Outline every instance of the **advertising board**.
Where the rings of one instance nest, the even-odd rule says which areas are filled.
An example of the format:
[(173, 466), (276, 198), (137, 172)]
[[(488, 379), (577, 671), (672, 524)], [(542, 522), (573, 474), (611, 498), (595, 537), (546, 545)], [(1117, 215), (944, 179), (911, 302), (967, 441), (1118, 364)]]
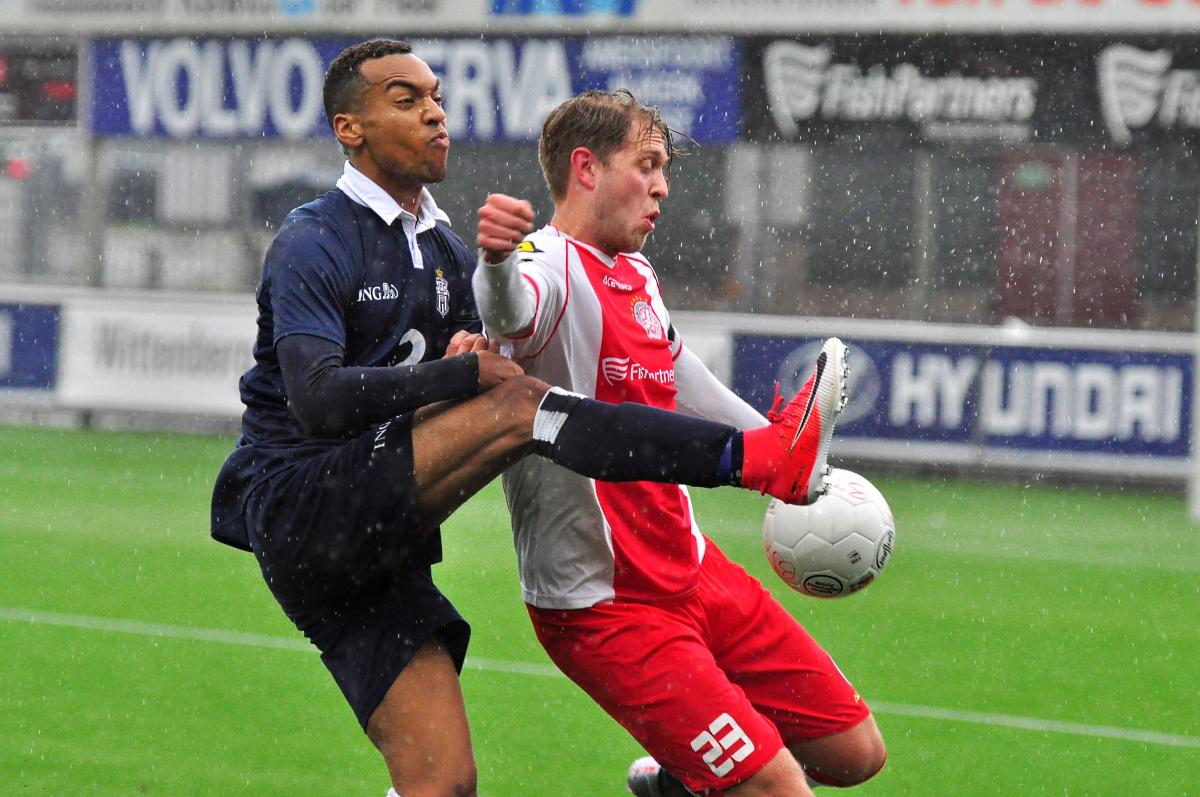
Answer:
[(900, 131), (922, 141), (992, 139), (1015, 143), (1059, 142), (1099, 146), (1155, 145), (1168, 139), (1200, 141), (1200, 36), (1118, 37), (1027, 35), (887, 35), (865, 36), (826, 35), (754, 40), (746, 43), (747, 91), (743, 99), (747, 138), (815, 141), (841, 139), (874, 131)]
[[(740, 120), (740, 45), (730, 37), (671, 37), (485, 38), (413, 38), (414, 51), (427, 62), (441, 81), (451, 140), (514, 141), (535, 140), (546, 112), (584, 89), (630, 88), (641, 101), (659, 106), (669, 124), (702, 142), (729, 142), (737, 137)], [(94, 75), (91, 114), (93, 132), (107, 136), (145, 136), (184, 139), (302, 139), (331, 136), (321, 102), (325, 70), (337, 53), (359, 39), (294, 37), (242, 38), (104, 38), (93, 43), (90, 56)]]
[[(681, 312), (672, 316), (686, 343), (741, 396), (763, 412), (770, 406), (777, 381), (782, 394), (791, 395), (806, 380), (824, 337), (837, 333), (851, 348), (850, 402), (838, 421), (834, 456), (942, 466), (1002, 466), (1015, 471), (1181, 479), (1187, 475), (1193, 422), (1195, 341), (1191, 335), (1126, 331), (927, 324), (912, 322)], [(250, 364), (256, 314), (253, 297), (77, 290), (39, 300), (30, 289), (0, 301), (0, 389), (25, 388), (54, 393), (56, 406), (66, 409), (158, 413), (235, 418), (242, 412), (237, 383)]]
[[(1118, 334), (1072, 335), (1039, 345), (1037, 331), (1020, 340), (1005, 341), (1003, 335), (966, 339), (949, 328), (921, 324), (919, 336), (890, 336), (881, 327), (842, 337), (852, 349), (850, 402), (837, 423), (838, 450), (933, 462), (1002, 462), (1030, 467), (1061, 467), (1126, 468), (1132, 473), (1185, 473), (1188, 459), (1193, 395), (1193, 354), (1184, 335), (1161, 345), (1133, 345)], [(781, 392), (790, 395), (809, 376), (822, 338), (737, 331), (733, 337), (733, 388), (755, 407), (769, 407), (776, 381)]]
[(72, 297), (64, 300), (57, 401), (62, 407), (103, 410), (133, 410), (237, 417), (242, 409), (237, 384), (242, 373), (252, 365), (251, 350), (255, 334), (255, 310), (252, 296), (239, 301), (181, 301), (164, 298), (128, 299), (105, 298), (98, 295)]

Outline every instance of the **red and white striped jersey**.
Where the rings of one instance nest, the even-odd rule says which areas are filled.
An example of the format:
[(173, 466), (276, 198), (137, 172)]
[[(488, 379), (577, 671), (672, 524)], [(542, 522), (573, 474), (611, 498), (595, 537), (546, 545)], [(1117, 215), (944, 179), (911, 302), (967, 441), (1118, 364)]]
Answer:
[[(512, 519), (524, 601), (541, 608), (581, 608), (618, 597), (647, 601), (684, 593), (695, 587), (706, 542), (698, 529), (686, 487), (646, 482), (601, 483), (576, 474), (539, 457), (530, 456), (506, 471), (503, 481)], [(641, 254), (622, 254), (613, 259), (549, 226), (530, 235), (518, 249), (519, 274), (532, 285), (537, 302), (532, 328), (522, 337), (509, 339), (515, 360), (530, 374), (556, 386), (611, 403), (631, 401), (669, 410), (676, 408), (675, 359), (681, 351), (680, 339), (669, 340), (670, 321), (654, 270)]]

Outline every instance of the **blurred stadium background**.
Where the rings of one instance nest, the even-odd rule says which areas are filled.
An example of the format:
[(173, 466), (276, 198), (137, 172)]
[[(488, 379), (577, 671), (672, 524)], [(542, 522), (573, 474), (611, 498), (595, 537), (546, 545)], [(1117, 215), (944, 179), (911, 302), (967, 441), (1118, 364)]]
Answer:
[[(1200, 780), (1199, 593), (1183, 489), (1192, 473), (1200, 206), (1200, 3), (1187, 0), (0, 0), (0, 464), (0, 645), (4, 654), (0, 776), (18, 794), (58, 794), (81, 782), (101, 793), (370, 793), (379, 777), (313, 660), (286, 685), (316, 693), (266, 722), (266, 697), (234, 721), (216, 704), (230, 694), (206, 688), (199, 703), (146, 688), (180, 733), (283, 735), (266, 746), (279, 760), (231, 764), (231, 744), (206, 744), (213, 768), (184, 766), (185, 743), (157, 750), (150, 717), (110, 688), (128, 677), (121, 630), (160, 643), (182, 627), (291, 639), (248, 563), (204, 541), (207, 480), (230, 445), (239, 411), (235, 380), (248, 365), (260, 257), (287, 210), (333, 186), (343, 159), (324, 122), (319, 93), (325, 64), (345, 45), (372, 36), (408, 37), (442, 79), (453, 145), (449, 178), (433, 192), (465, 239), (488, 191), (525, 195), (549, 219), (534, 143), (544, 112), (581, 89), (629, 87), (696, 142), (676, 164), (666, 212), (648, 248), (688, 343), (746, 399), (765, 407), (776, 381), (791, 390), (822, 338), (836, 333), (855, 347), (853, 400), (838, 429), (841, 463), (879, 476), (900, 521), (896, 564), (864, 597), (829, 609), (784, 597), (892, 708), (893, 763), (871, 794), (1191, 794)], [(504, 708), (521, 687), (484, 665), (466, 676), (494, 794), (562, 794), (533, 775), (560, 758), (581, 769), (579, 794), (592, 794), (635, 749), (580, 696), (557, 684), (554, 698), (528, 697), (530, 735), (552, 737), (550, 763), (525, 739), (515, 765)], [(493, 490), (470, 506), (445, 576), (472, 610), (491, 618), (496, 593), (513, 603), (479, 647), (482, 659), (545, 667), (522, 619), (505, 547), (502, 503)], [(752, 539), (761, 505), (713, 496), (704, 500), (725, 546)], [(130, 546), (168, 569), (199, 561), (208, 581), (131, 570)], [(253, 669), (237, 701), (278, 686), (273, 664)], [(183, 674), (182, 659), (139, 658), (137, 674)], [(88, 706), (84, 724), (60, 733), (73, 701)], [(967, 471), (1009, 483), (990, 487), (956, 481)], [(94, 684), (74, 677), (93, 654), (100, 662)], [(938, 632), (933, 607), (966, 615)], [(223, 674), (232, 668), (216, 649), (203, 657)], [(189, 773), (171, 780), (157, 756)], [(322, 728), (315, 740), (295, 731), (311, 721)], [(142, 436), (77, 429), (142, 428)], [(336, 789), (321, 777), (355, 770)], [(961, 761), (940, 747), (970, 743)], [(110, 650), (88, 634), (115, 633)]]

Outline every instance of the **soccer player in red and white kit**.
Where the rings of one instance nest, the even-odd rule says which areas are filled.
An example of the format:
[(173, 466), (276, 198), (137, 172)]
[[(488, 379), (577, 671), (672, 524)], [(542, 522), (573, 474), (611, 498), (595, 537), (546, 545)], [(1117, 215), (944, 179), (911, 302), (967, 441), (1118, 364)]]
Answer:
[[(537, 636), (557, 666), (634, 736), (652, 757), (631, 766), (627, 787), (636, 794), (654, 797), (682, 794), (811, 797), (811, 783), (850, 786), (872, 777), (884, 764), (886, 749), (870, 711), (828, 655), (767, 591), (701, 533), (684, 486), (591, 480), (536, 456), (512, 465), (503, 478), (513, 523), (523, 593)], [(796, 502), (809, 502), (819, 495), (834, 421), (845, 401), (845, 347), (835, 338), (826, 342), (811, 380), (782, 412), (763, 417), (718, 381), (684, 344), (671, 323), (655, 272), (640, 251), (668, 193), (673, 140), (656, 109), (638, 104), (630, 92), (585, 92), (551, 111), (543, 126), (538, 155), (556, 208), (551, 224), (523, 238), (534, 216), (530, 203), (495, 193), (478, 212), (481, 259), (472, 283), (487, 333), (511, 345), (513, 357), (529, 374), (583, 396), (675, 409), (729, 425), (729, 434), (710, 443), (722, 447), (722, 463), (746, 486), (748, 472), (781, 437), (809, 460), (792, 478)]]

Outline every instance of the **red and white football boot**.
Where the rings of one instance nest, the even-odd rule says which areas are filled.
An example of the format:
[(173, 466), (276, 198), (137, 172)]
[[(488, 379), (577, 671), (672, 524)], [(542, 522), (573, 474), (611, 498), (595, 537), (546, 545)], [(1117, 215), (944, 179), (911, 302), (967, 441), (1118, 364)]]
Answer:
[(791, 504), (809, 504), (823, 493), (825, 476), (828, 471), (827, 460), (836, 419), (848, 401), (848, 377), (847, 348), (838, 338), (830, 338), (823, 344), (810, 380), (781, 411), (776, 411), (782, 401), (777, 385), (775, 401), (768, 415), (770, 426), (743, 432), (743, 466), (741, 482), (744, 487), (755, 489)]

